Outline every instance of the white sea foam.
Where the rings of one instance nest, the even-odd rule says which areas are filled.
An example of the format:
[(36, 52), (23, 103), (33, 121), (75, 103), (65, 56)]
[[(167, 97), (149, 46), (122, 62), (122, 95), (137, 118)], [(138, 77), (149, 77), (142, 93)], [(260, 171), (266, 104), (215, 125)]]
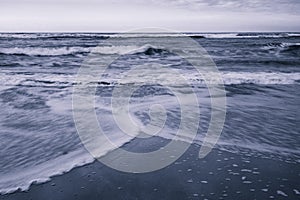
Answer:
[[(222, 78), (225, 85), (236, 84), (241, 84), (248, 83), (261, 85), (274, 84), (278, 85), (293, 84), (297, 83), (300, 79), (300, 73), (266, 72), (232, 72), (229, 71), (225, 72), (220, 72)], [(27, 86), (34, 86), (38, 87), (49, 86), (53, 87), (58, 86), (62, 86), (71, 87), (75, 80), (75, 75), (60, 75), (46, 74), (42, 75), (38, 74), (29, 75), (23, 74), (19, 74), (13, 75), (9, 74), (1, 73), (0, 86), (1, 90), (10, 88), (18, 85)], [(134, 83), (139, 84), (143, 84), (147, 83), (147, 80), (151, 80), (152, 83), (164, 84), (169, 85), (175, 85), (186, 84), (184, 83), (180, 83), (176, 77), (169, 78), (167, 74), (161, 74), (154, 71), (148, 70), (141, 70), (141, 74), (146, 74), (143, 76), (137, 77), (132, 79), (120, 80), (116, 77), (111, 78), (107, 77), (104, 79), (99, 79), (99, 81), (105, 81), (112, 84), (116, 84), (120, 83), (125, 84), (129, 84)], [(206, 83), (200, 74), (190, 74), (184, 74), (186, 80), (192, 83), (197, 84), (206, 84), (215, 83), (216, 81), (217, 74), (211, 73), (208, 77)], [(97, 83), (90, 83), (93, 84), (99, 84)]]
[(50, 176), (51, 177), (55, 175), (60, 175), (64, 173), (69, 171), (75, 167), (82, 166), (86, 164), (90, 163), (94, 161), (93, 157), (87, 153), (83, 151), (77, 151), (56, 158), (47, 162), (45, 162), (39, 165), (28, 168), (22, 170), (20, 169), (15, 172), (8, 173), (4, 175), (1, 175), (0, 186), (0, 194), (4, 194), (13, 192), (19, 189), (23, 191), (27, 191), (32, 183), (42, 183), (50, 180)]
[(296, 195), (300, 195), (300, 194), (299, 190), (295, 189), (293, 189), (293, 190)]
[(29, 34), (23, 33), (23, 34), (7, 33), (0, 33), (0, 38), (8, 38), (23, 39), (31, 39), (38, 38), (38, 35), (34, 34)]
[(299, 47), (300, 45), (300, 43), (273, 43), (269, 44), (265, 45), (267, 46), (262, 47), (262, 49), (269, 50), (282, 50), (287, 49), (291, 47)]
[(5, 54), (22, 54), (32, 56), (53, 56), (66, 55), (80, 53), (87, 53), (91, 52), (97, 54), (116, 54), (120, 55), (129, 54), (141, 53), (145, 52), (151, 48), (156, 50), (156, 47), (150, 45), (136, 46), (132, 46), (128, 45), (130, 46), (108, 46), (86, 47), (27, 47), (19, 48), (21, 47), (7, 48), (0, 48), (0, 53)]
[(280, 190), (277, 190), (277, 194), (285, 197), (288, 197), (288, 195), (284, 192)]
[(296, 37), (300, 36), (300, 34), (286, 33), (206, 33), (202, 34), (201, 33), (197, 34), (186, 34), (189, 36), (203, 36), (206, 38), (229, 38), (227, 39), (234, 38), (273, 38), (292, 37)]
[[(95, 160), (85, 149), (81, 148), (77, 150), (73, 151), (37, 165), (32, 166), (24, 168), (17, 168), (5, 174), (1, 174), (0, 185), (0, 194), (4, 194), (13, 192), (19, 189), (23, 191), (28, 190), (31, 184), (36, 183), (42, 183), (51, 180), (51, 176), (52, 177), (56, 175), (61, 175), (67, 172), (76, 167), (82, 166), (91, 163)], [(112, 133), (109, 138), (114, 142), (115, 147), (112, 150), (111, 145), (107, 145), (103, 144), (101, 147), (97, 146), (95, 151), (93, 151), (93, 155), (97, 158), (104, 156), (111, 151), (117, 148), (130, 141), (133, 138), (123, 134), (121, 137), (118, 133), (118, 129), (115, 127), (111, 127), (110, 133)], [(107, 123), (112, 124), (109, 120)]]
[(39, 55), (42, 56), (48, 56), (67, 55), (82, 52), (90, 52), (90, 48), (78, 47), (24, 47), (22, 48), (16, 47), (12, 48), (0, 48), (0, 53), (5, 54), (21, 54), (33, 56)]
[(268, 84), (293, 84), (297, 81), (300, 80), (300, 73), (292, 73), (272, 72), (222, 72), (222, 77), (224, 81), (225, 84), (240, 84), (244, 83), (263, 84), (261, 85)]
[(60, 75), (46, 74), (12, 74), (0, 73), (1, 78), (0, 81), (0, 90), (3, 90), (11, 88), (19, 85), (20, 86), (35, 86), (39, 87), (48, 86), (54, 86), (52, 87), (59, 86), (71, 86), (73, 82), (74, 78), (74, 75), (58, 74)]
[[(300, 79), (300, 73), (293, 73), (271, 72), (241, 72), (225, 71), (221, 71), (220, 74), (225, 85), (250, 83), (253, 84), (265, 85), (270, 84), (276, 84), (280, 85), (289, 84), (293, 84), (297, 83)], [(153, 83), (163, 84), (168, 85), (173, 85), (175, 84), (180, 85), (186, 83), (181, 83), (177, 77), (169, 77), (168, 74), (162, 74), (157, 71), (149, 69), (141, 69), (140, 72), (141, 76), (130, 79), (122, 80), (118, 81), (123, 84), (135, 83), (142, 84), (147, 82), (147, 80)], [(219, 83), (218, 78), (219, 78), (218, 74), (214, 73), (209, 73), (209, 72), (205, 74), (206, 81), (200, 74), (191, 73), (187, 74), (183, 74), (186, 80), (191, 82), (195, 84), (212, 84)]]
[(87, 37), (92, 37), (90, 38), (97, 37), (109, 37), (109, 34), (90, 33), (0, 33), (0, 38), (5, 38), (24, 39), (37, 39), (56, 38), (70, 38)]

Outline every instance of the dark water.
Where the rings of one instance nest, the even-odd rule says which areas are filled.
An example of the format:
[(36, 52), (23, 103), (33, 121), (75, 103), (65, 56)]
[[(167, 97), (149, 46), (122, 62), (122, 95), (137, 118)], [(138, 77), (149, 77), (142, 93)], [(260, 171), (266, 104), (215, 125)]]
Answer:
[[(97, 84), (96, 112), (107, 133), (113, 135), (120, 131), (111, 117), (108, 107), (110, 96), (121, 74), (137, 65), (142, 73), (150, 63), (177, 69), (187, 77), (193, 84), (201, 105), (201, 124), (194, 142), (201, 144), (210, 119), (210, 104), (208, 92), (202, 79), (186, 61), (164, 49), (148, 45), (141, 45), (148, 35), (132, 35), (73, 33), (68, 34), (50, 33), (28, 34), (12, 34), (0, 33), (0, 106), (1, 110), (0, 121), (0, 157), (0, 191), (4, 193), (20, 188), (27, 189), (32, 181), (43, 182), (53, 175), (65, 172), (76, 166), (92, 162), (93, 158), (85, 151), (77, 135), (72, 114), (72, 91), (77, 71), (92, 50), (100, 56), (120, 56), (110, 67), (106, 75)], [(300, 69), (300, 33), (265, 33), (237, 34), (233, 33), (215, 34), (187, 34), (206, 49), (221, 73), (225, 86), (227, 98), (227, 115), (223, 131), (216, 148), (241, 154), (295, 163), (300, 163), (300, 125), (299, 121)], [(178, 127), (180, 117), (179, 106), (174, 99), (171, 91), (158, 84), (147, 84), (136, 90), (132, 97), (131, 104), (133, 117), (138, 123), (145, 124), (149, 122), (148, 106), (154, 103), (162, 103), (167, 109), (167, 117), (166, 129), (161, 136), (167, 138), (172, 136)], [(117, 46), (109, 46), (104, 42), (109, 38), (115, 38), (119, 41)], [(115, 138), (115, 142), (121, 145), (129, 140), (129, 138)], [(175, 34), (165, 34), (164, 38), (179, 37)], [(174, 79), (172, 84), (176, 86), (178, 82)], [(144, 77), (137, 81), (143, 82)]]

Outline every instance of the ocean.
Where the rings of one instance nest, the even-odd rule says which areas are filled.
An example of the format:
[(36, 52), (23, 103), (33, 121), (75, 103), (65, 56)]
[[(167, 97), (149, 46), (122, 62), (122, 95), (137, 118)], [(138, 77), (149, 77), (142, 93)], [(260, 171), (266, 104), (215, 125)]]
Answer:
[[(180, 57), (169, 52), (165, 49), (142, 42), (148, 37), (173, 38), (180, 38), (182, 34), (146, 34), (86, 33), (0, 33), (0, 106), (1, 110), (0, 121), (0, 192), (4, 194), (18, 190), (27, 190), (32, 183), (40, 183), (50, 180), (51, 176), (64, 174), (77, 166), (82, 166), (95, 161), (82, 144), (75, 127), (72, 110), (72, 96), (78, 70), (91, 52), (101, 56), (113, 56), (118, 58), (110, 66), (107, 72), (96, 84), (95, 110), (99, 121), (108, 136), (119, 146), (129, 142), (135, 136), (119, 137), (120, 130), (114, 122), (109, 105), (113, 89), (117, 85), (121, 74), (129, 70), (134, 66), (143, 71), (151, 64), (174, 69), (184, 74), (191, 83), (194, 91), (199, 99), (201, 112), (199, 129), (193, 143), (201, 145), (211, 117), (211, 100), (203, 78), (193, 70), (193, 66)], [(300, 118), (299, 114), (300, 78), (300, 33), (184, 33), (185, 36), (189, 36), (205, 49), (218, 68), (225, 86), (227, 107), (224, 128), (215, 148), (221, 151), (227, 151), (237, 154), (289, 163), (300, 163)], [(134, 92), (130, 102), (132, 118), (138, 124), (148, 124), (150, 119), (148, 109), (151, 104), (162, 104), (166, 107), (167, 118), (164, 131), (158, 136), (169, 139), (173, 137), (180, 121), (180, 107), (171, 91), (159, 84), (151, 84), (147, 83)], [(98, 156), (103, 156), (113, 150), (103, 145)], [(105, 41), (112, 37), (118, 41), (118, 45), (108, 45)], [(169, 84), (175, 87), (181, 85), (175, 78)], [(145, 77), (138, 79), (142, 84)], [(121, 84), (133, 84), (128, 81)]]

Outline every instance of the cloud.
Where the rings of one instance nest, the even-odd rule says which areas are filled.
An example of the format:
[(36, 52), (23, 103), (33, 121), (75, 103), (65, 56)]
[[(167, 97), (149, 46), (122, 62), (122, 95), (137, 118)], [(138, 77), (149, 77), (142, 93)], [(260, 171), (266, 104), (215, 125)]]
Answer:
[(125, 0), (121, 1), (115, 0), (11, 0), (0, 0), (0, 31), (96, 31), (100, 32), (107, 31), (124, 31), (137, 28), (146, 27), (159, 27), (181, 31), (289, 31), (300, 31), (300, 27), (299, 23), (300, 19), (300, 0), (190, 0)]
[(161, 1), (156, 0), (152, 0), (152, 2), (168, 5), (171, 5), (183, 8), (187, 8), (193, 10), (204, 10), (202, 9), (216, 10), (246, 12), (262, 12), (275, 13), (273, 14), (280, 13), (292, 13), (298, 15), (300, 8), (300, 0), (159, 0)]

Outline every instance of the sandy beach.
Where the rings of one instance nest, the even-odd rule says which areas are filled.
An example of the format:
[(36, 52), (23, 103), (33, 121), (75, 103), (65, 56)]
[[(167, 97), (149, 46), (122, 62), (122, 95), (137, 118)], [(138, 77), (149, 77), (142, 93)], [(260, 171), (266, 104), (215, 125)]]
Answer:
[[(82, 200), (91, 199), (299, 199), (300, 172), (299, 165), (290, 163), (276, 161), (269, 159), (242, 156), (228, 152), (222, 151), (215, 149), (204, 159), (197, 158), (199, 149), (199, 145), (192, 145), (179, 160), (165, 168), (154, 172), (142, 174), (123, 173), (110, 168), (104, 165), (97, 160), (93, 163), (85, 166), (76, 168), (64, 175), (52, 177), (51, 181), (41, 184), (35, 184), (31, 186), (29, 190), (24, 192), (18, 191), (11, 194), (1, 195), (0, 200), (46, 200), (78, 199)], [(157, 144), (168, 142), (167, 140), (156, 137), (151, 139), (151, 143), (145, 143), (140, 139), (136, 139), (124, 146), (125, 149), (133, 151), (143, 151), (148, 150)]]

